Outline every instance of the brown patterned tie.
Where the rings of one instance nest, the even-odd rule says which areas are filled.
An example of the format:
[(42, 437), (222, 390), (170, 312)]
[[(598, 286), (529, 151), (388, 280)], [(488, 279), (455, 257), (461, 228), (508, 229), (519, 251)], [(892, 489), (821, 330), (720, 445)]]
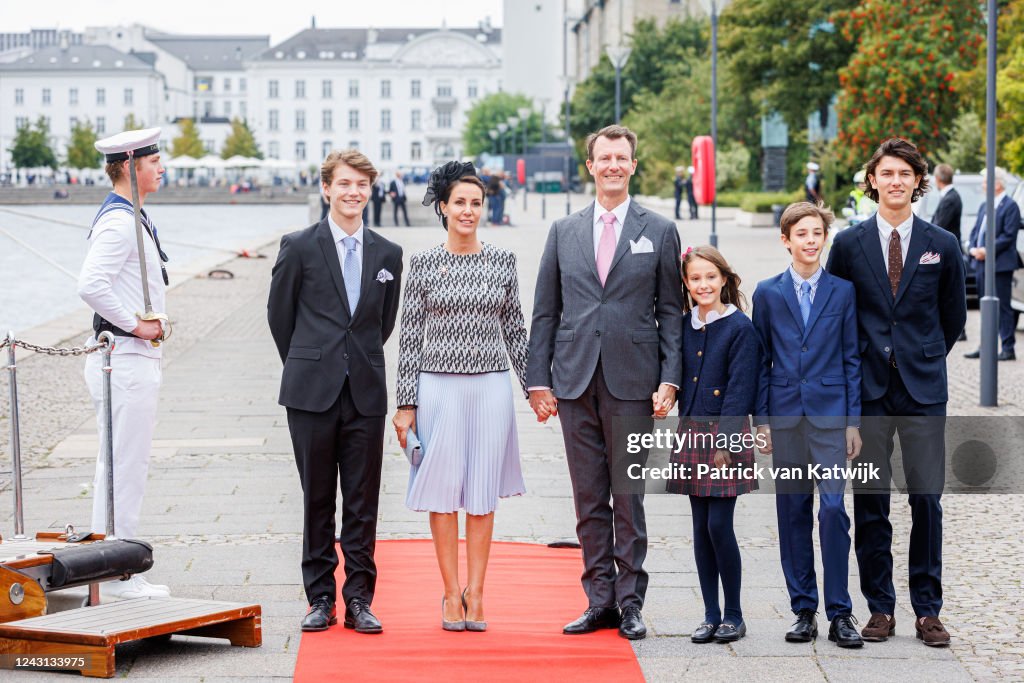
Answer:
[(895, 297), (898, 290), (903, 269), (902, 246), (899, 234), (894, 228), (890, 234), (888, 249), (888, 278), (890, 283), (892, 294)]

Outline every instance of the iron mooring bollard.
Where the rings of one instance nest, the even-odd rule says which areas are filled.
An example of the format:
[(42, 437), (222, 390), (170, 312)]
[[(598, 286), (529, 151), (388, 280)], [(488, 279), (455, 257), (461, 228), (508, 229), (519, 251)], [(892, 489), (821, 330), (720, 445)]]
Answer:
[(24, 533), (24, 520), (19, 420), (19, 415), (16, 372), (16, 345), (13, 331), (9, 331), (7, 336), (9, 383), (10, 392), (12, 476), (14, 485), (14, 514), (15, 532), (12, 541), (24, 541), (29, 539)]
[(111, 377), (112, 368), (111, 359), (115, 343), (113, 335), (106, 331), (100, 334), (97, 341), (106, 345), (103, 351), (103, 393), (104, 417), (106, 428), (103, 446), (104, 460), (106, 472), (106, 523), (105, 534), (108, 539), (115, 537), (114, 508), (114, 476), (112, 421)]

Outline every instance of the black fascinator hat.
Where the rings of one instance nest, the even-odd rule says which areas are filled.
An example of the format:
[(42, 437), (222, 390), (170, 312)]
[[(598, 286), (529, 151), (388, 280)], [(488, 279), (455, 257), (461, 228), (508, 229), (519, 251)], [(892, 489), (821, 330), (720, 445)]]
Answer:
[(442, 211), (440, 205), (442, 201), (447, 201), (452, 186), (460, 180), (466, 177), (477, 178), (476, 170), (472, 162), (461, 162), (453, 160), (448, 162), (432, 171), (427, 184), (427, 189), (422, 202), (423, 206), (433, 206), (435, 212), (447, 231), (447, 220)]

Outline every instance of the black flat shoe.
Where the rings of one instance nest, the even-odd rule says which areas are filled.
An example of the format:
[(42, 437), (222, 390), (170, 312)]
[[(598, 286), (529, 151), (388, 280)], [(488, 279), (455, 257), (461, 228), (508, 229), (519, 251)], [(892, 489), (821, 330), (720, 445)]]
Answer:
[(855, 627), (856, 619), (850, 614), (838, 615), (831, 621), (828, 637), (828, 640), (835, 642), (841, 648), (859, 648), (863, 646), (863, 640)]
[(691, 635), (691, 641), (700, 644), (712, 642), (716, 631), (719, 625), (707, 622), (703, 622), (695, 629)]
[(574, 635), (590, 633), (602, 629), (609, 629), (618, 628), (620, 623), (620, 615), (618, 609), (614, 607), (604, 608), (598, 608), (590, 607), (580, 617), (563, 628), (563, 634)]
[(809, 609), (802, 609), (797, 614), (797, 619), (785, 636), (786, 642), (809, 642), (816, 638), (818, 634), (816, 618), (816, 612)]
[(971, 359), (980, 359), (980, 349), (975, 350), (964, 354), (964, 358)]
[(334, 601), (325, 595), (316, 597), (311, 603), (308, 611), (301, 623), (301, 631), (325, 631), (332, 625), (337, 623), (336, 611)]
[(724, 621), (716, 630), (714, 636), (715, 641), (722, 643), (735, 642), (746, 635), (746, 627), (743, 621), (737, 626)]
[(353, 629), (358, 633), (367, 634), (378, 634), (382, 632), (382, 624), (370, 610), (368, 603), (363, 598), (353, 598), (348, 602), (344, 622), (344, 628)]
[(645, 638), (647, 634), (647, 630), (642, 618), (640, 607), (631, 606), (624, 609), (618, 631), (620, 636), (630, 640), (639, 640)]

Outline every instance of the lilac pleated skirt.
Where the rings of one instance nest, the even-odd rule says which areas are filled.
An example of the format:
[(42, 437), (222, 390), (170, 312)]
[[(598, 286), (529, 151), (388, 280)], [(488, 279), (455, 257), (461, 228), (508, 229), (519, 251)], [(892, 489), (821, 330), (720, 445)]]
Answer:
[(525, 486), (522, 474), (510, 377), (508, 371), (475, 374), (419, 373), (416, 433), (423, 445), (424, 458), (418, 467), (411, 467), (406, 504), (411, 510), (448, 513), (463, 509), (470, 515), (484, 515), (496, 510), (498, 498), (525, 494)]

